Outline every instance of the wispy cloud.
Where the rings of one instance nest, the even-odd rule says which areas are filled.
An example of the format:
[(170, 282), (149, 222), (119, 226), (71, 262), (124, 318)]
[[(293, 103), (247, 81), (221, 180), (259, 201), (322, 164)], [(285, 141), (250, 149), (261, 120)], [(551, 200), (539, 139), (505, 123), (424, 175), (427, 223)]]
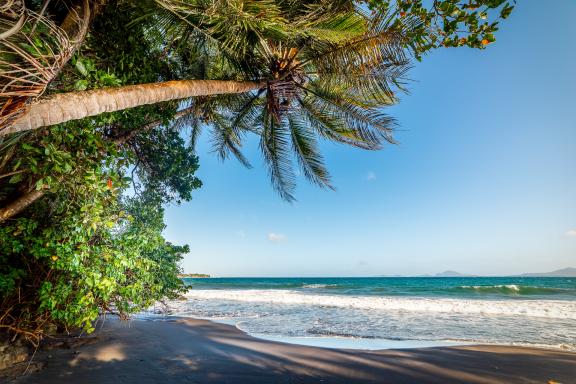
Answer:
[(372, 181), (376, 179), (377, 177), (375, 172), (371, 171), (367, 173), (366, 180), (368, 181)]
[(568, 231), (564, 233), (564, 237), (576, 238), (576, 229), (572, 229), (568, 230)]
[(269, 241), (277, 243), (282, 242), (286, 240), (286, 236), (283, 234), (271, 232), (271, 233), (268, 234), (267, 237)]

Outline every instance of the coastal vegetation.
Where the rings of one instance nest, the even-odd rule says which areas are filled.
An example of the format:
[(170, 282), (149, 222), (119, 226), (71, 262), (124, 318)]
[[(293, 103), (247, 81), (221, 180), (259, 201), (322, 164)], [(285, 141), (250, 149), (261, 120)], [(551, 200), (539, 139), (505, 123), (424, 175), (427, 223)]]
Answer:
[(178, 275), (179, 278), (210, 278), (211, 276), (207, 274), (191, 273), (183, 273)]
[(412, 56), (419, 59), (433, 48), (465, 46), (482, 49), (494, 41), (499, 19), (508, 17), (512, 8), (511, 1), (435, 1), (433, 8), (425, 8), (420, 1), (370, 1), (364, 5), (349, 1), (252, 0), (248, 1), (168, 0), (144, 1), (110, 0), (32, 1), (10, 0), (0, 6), (0, 332), (22, 336), (36, 345), (46, 333), (76, 329), (92, 331), (98, 315), (107, 311), (125, 317), (163, 299), (177, 297), (183, 290), (178, 263), (190, 248), (169, 243), (163, 236), (163, 206), (191, 200), (193, 191), (202, 186), (195, 174), (199, 165), (194, 146), (202, 131), (209, 131), (215, 154), (223, 159), (233, 157), (250, 167), (241, 147), (247, 135), (256, 134), (274, 187), (285, 201), (294, 201), (294, 163), (311, 182), (323, 187), (333, 188), (318, 146), (322, 139), (373, 151), (393, 142), (394, 120), (382, 110), (398, 101), (398, 94), (406, 90), (406, 74)]

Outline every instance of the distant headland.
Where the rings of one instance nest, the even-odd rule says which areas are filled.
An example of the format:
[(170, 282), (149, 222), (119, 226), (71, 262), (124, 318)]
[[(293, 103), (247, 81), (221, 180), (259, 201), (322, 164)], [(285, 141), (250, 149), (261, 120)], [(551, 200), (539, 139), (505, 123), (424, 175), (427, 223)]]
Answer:
[(180, 278), (210, 278), (211, 276), (207, 274), (191, 273), (185, 273), (177, 275)]
[(561, 269), (550, 272), (540, 273), (526, 273), (518, 276), (527, 277), (576, 277), (576, 268), (569, 267), (567, 268)]
[(450, 270), (445, 271), (431, 276), (433, 277), (476, 277), (476, 275), (466, 274)]
[[(576, 277), (576, 268), (569, 267), (567, 268), (560, 269), (550, 272), (533, 273), (529, 273), (501, 276), (504, 277)], [(485, 276), (466, 274), (461, 273), (454, 271), (448, 270), (443, 272), (431, 275), (432, 274), (419, 275), (413, 276), (391, 275), (381, 275), (378, 277), (494, 277), (492, 276)]]

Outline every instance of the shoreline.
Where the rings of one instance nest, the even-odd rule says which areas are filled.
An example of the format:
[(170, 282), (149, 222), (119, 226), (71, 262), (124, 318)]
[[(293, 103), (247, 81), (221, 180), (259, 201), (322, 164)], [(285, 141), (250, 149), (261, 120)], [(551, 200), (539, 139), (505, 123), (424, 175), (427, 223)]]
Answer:
[(305, 336), (301, 337), (289, 336), (275, 336), (247, 333), (247, 335), (258, 339), (294, 345), (324, 348), (329, 349), (342, 349), (364, 351), (375, 351), (394, 350), (409, 349), (432, 348), (460, 346), (470, 346), (477, 345), (473, 343), (442, 341), (406, 340), (395, 340), (372, 338), (339, 337), (333, 336)]
[(18, 384), (95, 383), (132, 383), (136, 384), (181, 382), (204, 383), (405, 383), (543, 383), (553, 380), (560, 383), (570, 383), (576, 376), (576, 353), (536, 348), (484, 345), (376, 350), (328, 349), (266, 340), (251, 336), (233, 326), (210, 321), (185, 318), (174, 318), (159, 321), (137, 320), (126, 322), (108, 318), (95, 333), (96, 340), (75, 350), (55, 350), (39, 352), (35, 360), (46, 363), (42, 370), (11, 381)]
[(171, 321), (174, 319), (183, 319), (202, 320), (231, 326), (248, 335), (258, 339), (272, 341), (289, 344), (334, 349), (343, 349), (373, 351), (381, 351), (391, 349), (414, 349), (443, 347), (466, 346), (496, 346), (540, 349), (553, 351), (568, 352), (576, 353), (576, 348), (572, 348), (561, 345), (533, 344), (523, 343), (508, 343), (486, 342), (471, 340), (428, 340), (406, 339), (399, 340), (380, 338), (368, 338), (349, 336), (292, 336), (270, 335), (251, 333), (241, 328), (235, 321), (229, 320), (194, 317), (190, 317), (178, 315), (167, 315), (159, 319), (149, 318), (141, 318), (142, 320), (161, 321)]
[[(379, 338), (368, 338), (348, 336), (332, 336), (328, 335), (324, 336), (320, 335), (316, 336), (294, 336), (272, 335), (253, 333), (247, 331), (241, 328), (236, 321), (228, 319), (214, 319), (210, 318), (182, 316), (183, 315), (157, 315), (138, 317), (137, 320), (148, 321), (174, 321), (180, 319), (200, 320), (230, 326), (249, 336), (257, 339), (295, 345), (324, 348), (333, 349), (345, 349), (365, 351), (375, 351), (391, 349), (411, 349), (441, 347), (479, 345), (484, 344), (471, 341), (443, 340), (399, 340)], [(564, 349), (542, 346), (533, 346), (537, 348), (566, 351)], [(502, 345), (507, 346), (504, 344), (489, 344), (492, 345)]]

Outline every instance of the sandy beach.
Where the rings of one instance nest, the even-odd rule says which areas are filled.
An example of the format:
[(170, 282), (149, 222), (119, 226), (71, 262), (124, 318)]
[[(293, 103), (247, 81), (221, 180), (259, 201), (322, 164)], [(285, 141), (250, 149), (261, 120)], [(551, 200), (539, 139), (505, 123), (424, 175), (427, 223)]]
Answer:
[(80, 347), (39, 352), (35, 360), (44, 362), (44, 368), (37, 372), (15, 379), (14, 383), (46, 384), (67, 383), (132, 383), (136, 384), (157, 383), (412, 383), (541, 383), (557, 382), (566, 384), (576, 382), (576, 354), (562, 351), (502, 346), (467, 346), (375, 351), (328, 349), (281, 343), (254, 338), (231, 326), (202, 320), (178, 319), (171, 321), (149, 321), (137, 320), (126, 322), (108, 319), (102, 328), (95, 333), (95, 341)]

